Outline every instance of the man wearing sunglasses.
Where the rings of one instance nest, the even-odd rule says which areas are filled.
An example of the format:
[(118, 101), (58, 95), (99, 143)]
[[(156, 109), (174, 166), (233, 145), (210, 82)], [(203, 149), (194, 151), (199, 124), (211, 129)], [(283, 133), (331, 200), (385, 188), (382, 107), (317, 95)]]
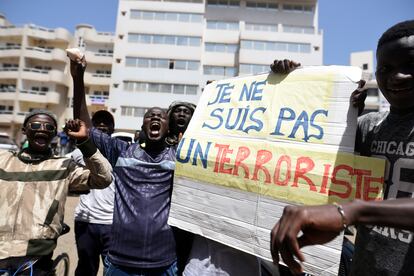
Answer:
[(56, 135), (57, 125), (55, 117), (52, 113), (44, 110), (36, 110), (29, 113), (24, 120), (22, 131), (27, 136), (28, 147), (19, 152), (9, 151), (0, 151), (0, 275), (5, 271), (15, 271), (21, 266), (30, 261), (36, 261), (34, 265), (34, 275), (45, 275), (52, 265), (51, 258), (58, 238), (61, 232), (66, 198), (68, 191), (75, 192), (87, 191), (92, 188), (106, 188), (112, 181), (111, 166), (88, 138), (88, 134), (84, 124), (78, 120), (68, 122), (66, 130), (70, 137), (77, 140), (78, 146), (84, 155), (85, 166), (79, 166), (70, 158), (54, 156), (49, 145)]

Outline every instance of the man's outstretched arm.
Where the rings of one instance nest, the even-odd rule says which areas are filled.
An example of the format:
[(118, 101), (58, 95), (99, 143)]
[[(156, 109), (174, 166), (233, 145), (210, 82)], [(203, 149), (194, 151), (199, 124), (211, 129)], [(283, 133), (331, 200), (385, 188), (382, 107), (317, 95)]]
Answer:
[(88, 128), (92, 127), (92, 123), (88, 112), (85, 95), (84, 77), (84, 73), (86, 68), (86, 61), (84, 55), (82, 58), (75, 61), (71, 59), (70, 62), (71, 75), (73, 80), (73, 85), (74, 89), (73, 94), (73, 113), (74, 119), (80, 119), (85, 123)]
[[(271, 252), (274, 263), (279, 263), (279, 252), (286, 265), (288, 265), (293, 274), (300, 274), (303, 270), (302, 265), (294, 259), (294, 255), (299, 261), (304, 262), (304, 256), (299, 248), (310, 245), (327, 243), (333, 239), (343, 230), (345, 225), (374, 225), (394, 227), (402, 229), (414, 230), (414, 199), (409, 199), (400, 199), (380, 201), (368, 202), (357, 200), (344, 204), (340, 207), (333, 205), (307, 206), (290, 206), (286, 207), (281, 218), (276, 224), (272, 230), (271, 235)], [(300, 231), (302, 235), (298, 237)]]

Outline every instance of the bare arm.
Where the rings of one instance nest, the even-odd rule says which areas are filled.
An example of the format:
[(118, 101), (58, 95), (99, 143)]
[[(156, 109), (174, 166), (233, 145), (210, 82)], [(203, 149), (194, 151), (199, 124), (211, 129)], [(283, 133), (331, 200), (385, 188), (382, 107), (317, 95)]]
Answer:
[(79, 119), (85, 122), (87, 127), (92, 127), (92, 125), (88, 111), (86, 101), (85, 95), (84, 76), (84, 72), (86, 68), (86, 61), (84, 56), (81, 60), (77, 61), (70, 60), (71, 73), (73, 81), (74, 92), (73, 99), (73, 113), (74, 119)]
[[(305, 260), (300, 248), (308, 245), (321, 244), (328, 242), (335, 238), (343, 229), (343, 220), (336, 206), (332, 205), (323, 205), (319, 206), (290, 206), (286, 207), (282, 216), (271, 231), (271, 252), (274, 263), (279, 263), (279, 252), (284, 261), (289, 267), (294, 274), (300, 274), (303, 270), (302, 266), (294, 258), (295, 255), (302, 263)], [(356, 200), (342, 205), (344, 212), (346, 225), (352, 225), (365, 224), (395, 227), (410, 230), (414, 230), (414, 199), (398, 199), (373, 202), (367, 202)], [(302, 231), (302, 235), (298, 237), (299, 231)]]

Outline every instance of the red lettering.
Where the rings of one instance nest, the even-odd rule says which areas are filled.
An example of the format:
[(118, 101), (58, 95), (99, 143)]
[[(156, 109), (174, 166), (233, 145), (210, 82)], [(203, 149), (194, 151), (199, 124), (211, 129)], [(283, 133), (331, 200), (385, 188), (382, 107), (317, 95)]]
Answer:
[(325, 164), (324, 167), (324, 172), (322, 181), (321, 188), (319, 192), (320, 193), (325, 194), (327, 193), (326, 189), (328, 182), (329, 178), (329, 174), (331, 166), (330, 164)]
[(353, 168), (351, 166), (345, 165), (339, 165), (334, 168), (334, 170), (332, 174), (332, 181), (331, 179), (332, 184), (336, 184), (345, 187), (346, 191), (342, 193), (338, 192), (332, 190), (332, 185), (328, 193), (329, 196), (336, 196), (344, 199), (348, 199), (350, 196), (352, 189), (352, 187), (350, 183), (344, 180), (341, 180), (337, 179), (338, 172), (341, 170), (345, 170), (348, 171), (350, 177), (351, 176), (353, 172)]
[(355, 169), (354, 171), (354, 175), (356, 175), (356, 189), (355, 198), (360, 199), (362, 199), (362, 184), (364, 175), (368, 175), (367, 176), (371, 175), (371, 171), (367, 170)]
[[(380, 188), (378, 186), (374, 187), (369, 184), (374, 183), (379, 183), (381, 188), (382, 186), (383, 188), (384, 178), (382, 177), (371, 177), (369, 176), (364, 178), (364, 194), (363, 196), (365, 201), (376, 200), (381, 200), (377, 198), (377, 196), (380, 192)], [(370, 198), (370, 193), (374, 193), (375, 196), (371, 197)]]
[[(310, 190), (313, 191), (317, 191), (316, 187), (312, 181), (309, 177), (305, 176), (305, 174), (312, 170), (314, 167), (314, 162), (308, 157), (299, 157), (297, 160), (295, 172), (294, 179), (292, 186), (293, 187), (298, 187), (298, 182), (300, 177), (301, 178), (310, 186)], [(306, 165), (303, 168), (302, 165)]]
[[(232, 153), (232, 150), (229, 150), (229, 145), (219, 144), (215, 144), (215, 147), (218, 148), (218, 154), (217, 154), (215, 163), (214, 172), (219, 173), (217, 172), (222, 172), (226, 173), (226, 171), (224, 169), (224, 164), (225, 162), (229, 162), (231, 160), (228, 158), (226, 158), (226, 154), (228, 153)], [(232, 170), (230, 169), (229, 169), (230, 171)]]
[[(274, 177), (274, 184), (282, 186), (286, 186), (288, 183), (291, 177), (291, 159), (290, 157), (286, 155), (282, 155), (278, 160), (278, 161), (275, 168)], [(286, 164), (286, 171), (285, 178), (282, 182), (279, 178), (280, 178), (280, 173), (282, 162), (285, 162)]]
[(250, 155), (250, 151), (249, 148), (242, 146), (238, 148), (238, 150), (235, 162), (233, 173), (233, 175), (237, 176), (239, 175), (238, 171), (239, 167), (242, 167), (244, 171), (245, 178), (248, 179), (249, 177), (249, 169), (247, 165), (241, 162), (243, 161)]
[(270, 151), (264, 150), (259, 150), (257, 153), (256, 160), (253, 177), (252, 180), (258, 181), (258, 174), (259, 170), (263, 171), (265, 175), (265, 183), (269, 183), (271, 182), (270, 178), (271, 179), (268, 169), (265, 167), (263, 165), (271, 160), (272, 156), (272, 154)]

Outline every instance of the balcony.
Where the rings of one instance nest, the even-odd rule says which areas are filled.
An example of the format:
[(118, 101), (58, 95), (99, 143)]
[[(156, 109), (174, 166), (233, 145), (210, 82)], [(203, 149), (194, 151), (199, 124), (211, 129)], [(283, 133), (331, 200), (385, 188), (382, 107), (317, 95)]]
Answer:
[(9, 123), (13, 121), (13, 111), (0, 110), (0, 123), (6, 123), (11, 124)]
[(110, 85), (111, 78), (111, 74), (101, 74), (95, 73), (85, 72), (84, 78), (85, 84), (90, 85)]
[(14, 100), (16, 97), (16, 89), (4, 88), (0, 88), (0, 100), (3, 101), (7, 100), (14, 101)]
[(19, 57), (21, 54), (21, 46), (17, 46), (17, 45), (15, 46), (8, 46), (0, 47), (0, 58), (3, 57)]
[(86, 59), (88, 63), (107, 64), (112, 64), (113, 54), (111, 53), (103, 53), (88, 51), (85, 52)]
[(15, 118), (14, 122), (15, 121), (17, 123), (23, 124), (25, 117), (29, 112), (30, 111), (23, 112), (25, 111), (19, 111), (21, 112), (17, 112)]
[(58, 48), (50, 49), (33, 46), (29, 46), (31, 47), (26, 47), (25, 52), (25, 56), (27, 56), (33, 58), (44, 60), (56, 60), (64, 62), (68, 61), (67, 60), (66, 51)]
[(12, 67), (14, 68), (0, 68), (0, 79), (17, 79), (18, 77), (18, 68)]
[(33, 68), (24, 68), (23, 70), (22, 77), (23, 79), (27, 79), (45, 82), (49, 81), (59, 83), (66, 84), (66, 77), (63, 73), (62, 71), (56, 70), (55, 69), (49, 70), (45, 70)]
[(23, 34), (23, 27), (9, 26), (0, 26), (0, 36), (10, 37), (11, 36), (22, 36)]
[(108, 32), (96, 32), (96, 30), (94, 29), (85, 29), (84, 35), (83, 37), (85, 41), (90, 41), (98, 43), (114, 43), (114, 33)]
[(70, 43), (72, 39), (72, 36), (70, 32), (65, 29), (61, 28), (54, 29), (50, 29), (38, 26), (32, 25), (28, 25), (28, 27), (27, 34), (30, 36), (47, 40), (59, 40), (64, 41), (68, 43)]
[(42, 103), (55, 104), (59, 104), (60, 100), (60, 95), (58, 92), (54, 91), (46, 91), (48, 92), (42, 91), (24, 90), (20, 90), (19, 99), (20, 101), (33, 102)]

